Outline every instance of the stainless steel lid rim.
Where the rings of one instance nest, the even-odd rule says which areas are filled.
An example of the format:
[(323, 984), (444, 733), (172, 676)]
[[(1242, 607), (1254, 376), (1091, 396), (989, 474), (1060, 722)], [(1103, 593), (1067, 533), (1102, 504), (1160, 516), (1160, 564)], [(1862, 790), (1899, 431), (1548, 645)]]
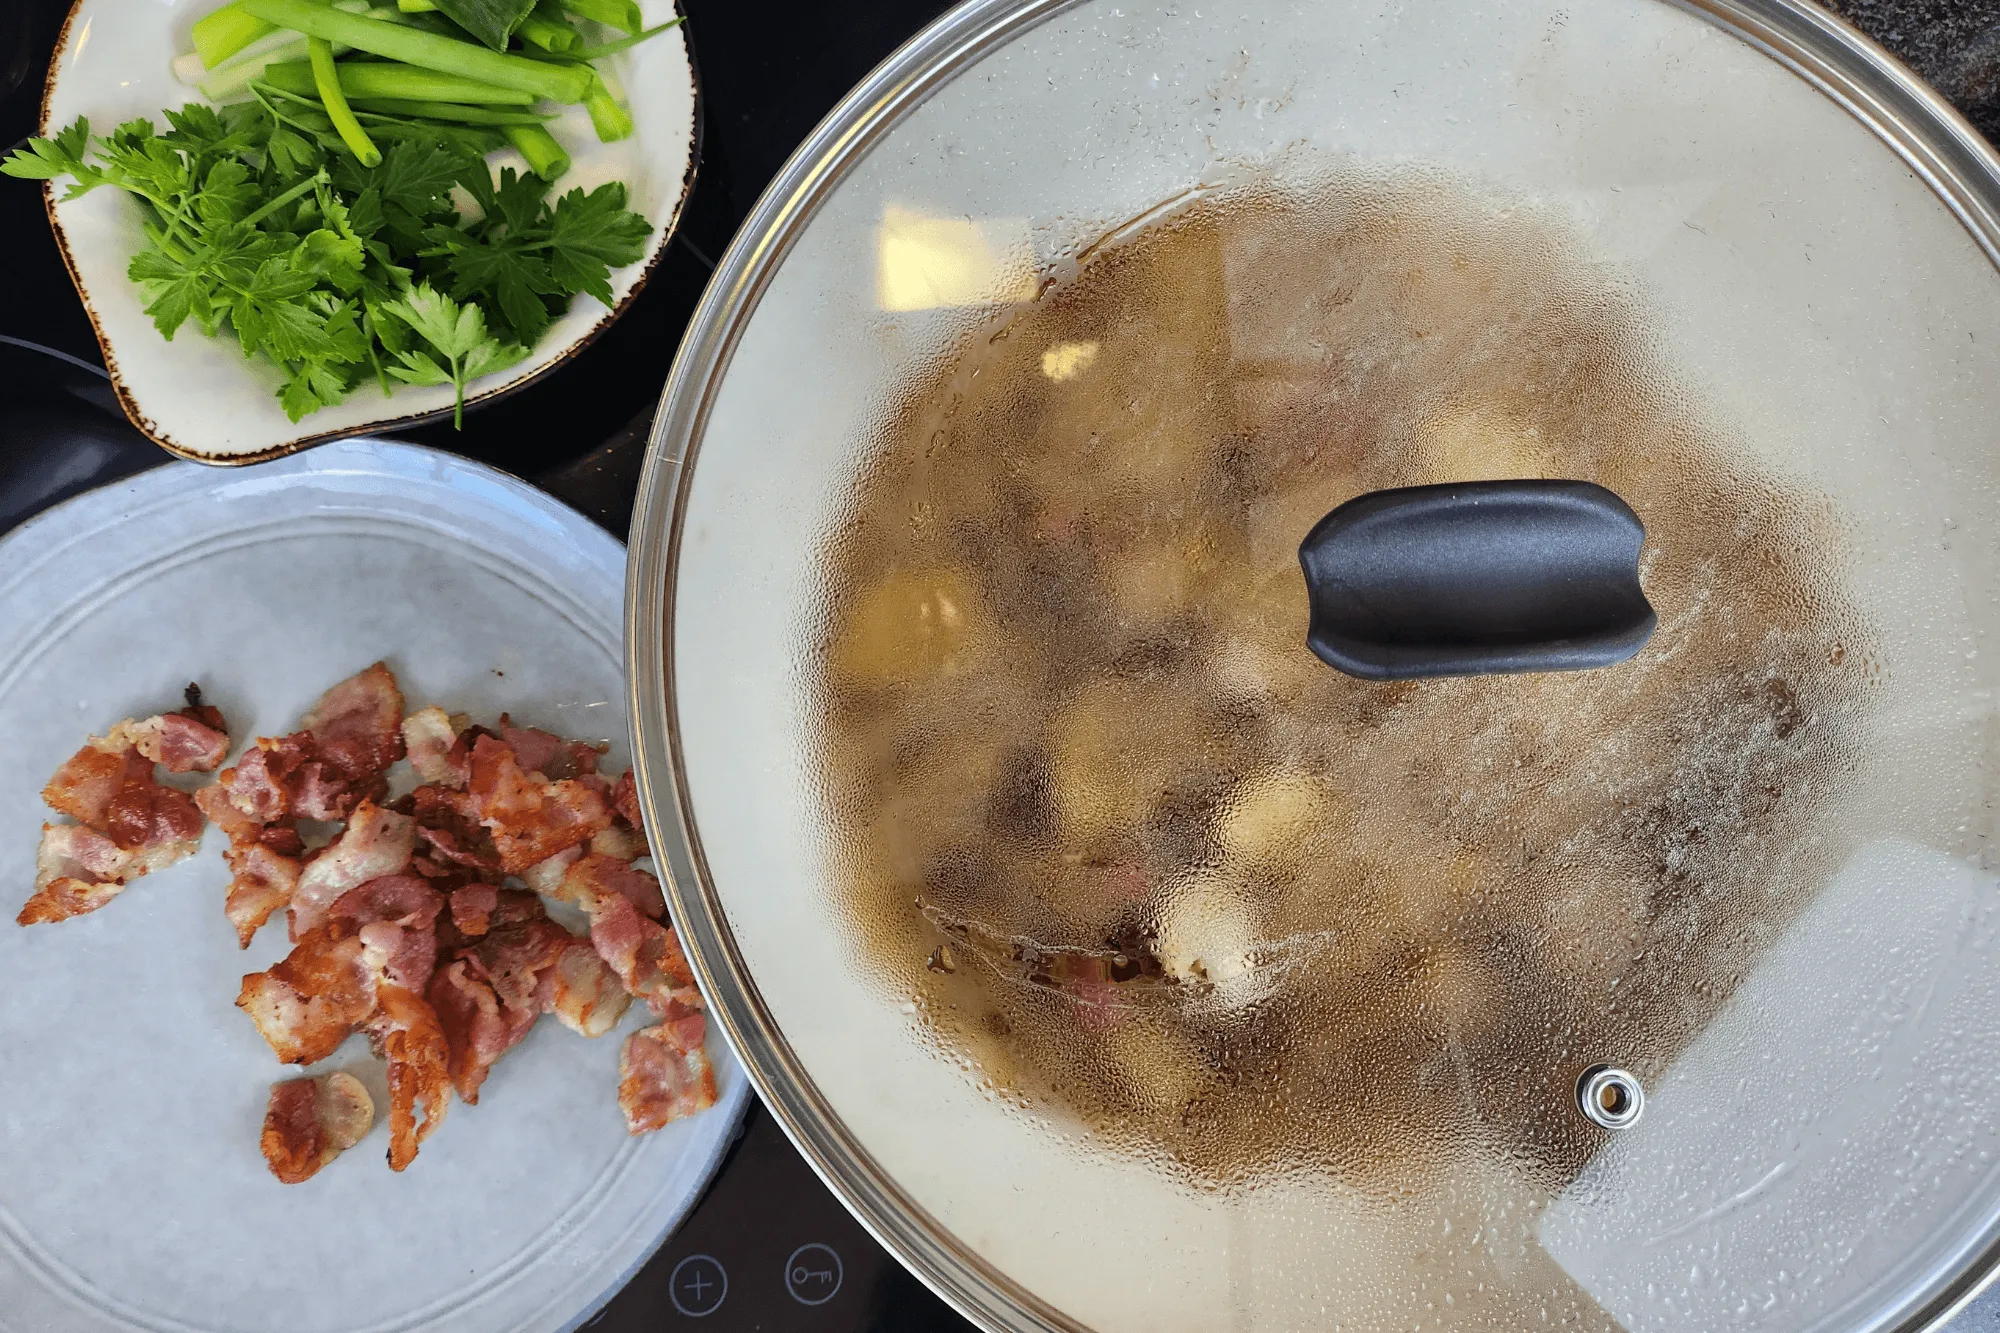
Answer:
[[(684, 335), (661, 399), (636, 497), (631, 533), (663, 531), (664, 541), (628, 544), (626, 627), (628, 704), (664, 697), (674, 714), (671, 606), (686, 496), (682, 479), (695, 457), (716, 384), (763, 289), (823, 196), (835, 187), (875, 141), (965, 64), (1080, 0), (972, 0), (911, 39), (850, 93), (796, 150), (764, 192), (722, 258)], [(707, 871), (690, 811), (676, 730), (648, 718), (634, 727), (634, 773), (663, 866), (663, 887), (703, 991), (711, 998), (714, 1018), (793, 1144), (877, 1240), (959, 1313), (987, 1328), (1088, 1332), (983, 1264), (970, 1264), (943, 1239), (947, 1233), (898, 1188), (840, 1124), (778, 1031), (730, 936), (718, 927), (724, 913)], [(709, 965), (716, 957), (728, 960), (726, 973)], [(994, 1300), (1005, 1289), (1012, 1301)]]
[(1774, 59), (1826, 95), (1873, 131), (1942, 199), (1996, 265), (2000, 265), (2000, 154), (1944, 99), (1893, 56), (1848, 23), (1808, 0), (1667, 0), (1671, 4), (1701, 16)]
[[(837, 1117), (776, 1025), (724, 921), (724, 907), (707, 868), (687, 791), (672, 662), (673, 604), (688, 495), (685, 473), (697, 456), (716, 388), (769, 281), (823, 200), (889, 131), (954, 75), (1021, 32), (1078, 4), (1081, 0), (969, 0), (906, 43), (841, 102), (800, 146), (767, 188), (721, 261), (680, 345), (661, 399), (632, 519), (626, 606), (628, 692), (634, 728), (634, 767), (675, 920), (717, 1021), (788, 1136), (863, 1224), (931, 1289), (972, 1321), (992, 1330), (1088, 1331), (964, 1250), (895, 1184)], [(2000, 267), (2000, 157), (1946, 102), (1871, 40), (1808, 0), (1664, 0), (1723, 29), (1796, 73), (1869, 128), (1937, 195)], [(1895, 1326), (1902, 1333), (1937, 1327), (2000, 1275), (2000, 1234)]]

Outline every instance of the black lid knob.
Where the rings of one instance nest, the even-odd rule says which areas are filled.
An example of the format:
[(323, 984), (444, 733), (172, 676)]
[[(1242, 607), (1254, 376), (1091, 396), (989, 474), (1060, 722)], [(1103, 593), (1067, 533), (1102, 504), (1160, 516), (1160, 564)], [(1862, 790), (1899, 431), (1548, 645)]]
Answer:
[(1312, 610), (1308, 641), (1316, 655), (1342, 672), (1369, 680), (1596, 668), (1622, 662), (1640, 651), (1657, 621), (1639, 583), (1638, 562), (1645, 528), (1634, 512), (1611, 491), (1587, 481), (1534, 480), (1459, 483), (1371, 492), (1337, 507), (1316, 524), (1299, 548)]

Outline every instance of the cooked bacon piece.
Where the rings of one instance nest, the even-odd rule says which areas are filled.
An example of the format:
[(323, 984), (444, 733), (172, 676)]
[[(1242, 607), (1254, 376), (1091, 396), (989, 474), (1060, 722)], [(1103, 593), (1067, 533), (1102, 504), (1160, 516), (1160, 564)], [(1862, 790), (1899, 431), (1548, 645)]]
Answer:
[(265, 972), (245, 975), (236, 1004), (248, 1014), (282, 1063), (309, 1064), (328, 1056), (376, 1011), (376, 973), (365, 962), (366, 946), (350, 922), (330, 922), (306, 932), (288, 956)]
[[(51, 923), (95, 911), (123, 891), (132, 880), (192, 855), (199, 845), (200, 817), (196, 812), (189, 836), (168, 838), (130, 846), (121, 846), (114, 835), (83, 825), (44, 824), (38, 849), (35, 891), (16, 918), (19, 925)], [(170, 833), (185, 827), (178, 819), (169, 828)]]
[(629, 770), (621, 774), (613, 788), (611, 802), (616, 811), (632, 829), (643, 832), (643, 824), (633, 771)]
[[(232, 844), (259, 841), (267, 827), (246, 815), (235, 806), (221, 781), (196, 789), (193, 795), (197, 808), (229, 838)], [(225, 775), (235, 770), (225, 770)]]
[[(230, 739), (221, 726), (212, 726), (187, 711), (159, 715), (139, 721), (123, 721), (109, 735), (136, 748), (149, 761), (163, 765), (170, 773), (213, 772), (228, 754)], [(220, 717), (213, 709), (202, 709), (207, 713)]]
[(379, 985), (385, 983), (418, 993), (428, 986), (437, 956), (437, 920), (445, 905), (444, 897), (417, 875), (397, 874), (374, 879), (342, 895), (329, 907), (329, 919), (354, 925), (365, 946), (363, 965), (375, 974)]
[(502, 861), (488, 830), (480, 822), (476, 799), (467, 792), (436, 784), (419, 787), (410, 794), (411, 807), (418, 826), (418, 835), (430, 850), (431, 859), (455, 865), (480, 877), (499, 878)]
[(625, 1012), (632, 997), (589, 941), (575, 938), (559, 952), (554, 966), (544, 975), (542, 1011), (554, 1014), (564, 1025), (586, 1037), (596, 1038), (613, 1029)]
[(676, 1049), (693, 1050), (702, 1047), (705, 1039), (706, 1019), (704, 1014), (675, 1000), (662, 1005), (657, 1012), (662, 1021), (659, 1026), (666, 1032)]
[(631, 994), (645, 1001), (659, 1013), (670, 1000), (692, 1010), (702, 1009), (702, 1000), (674, 930), (644, 915), (640, 907), (660, 902), (657, 880), (625, 862), (593, 853), (571, 862), (553, 895), (581, 906), (590, 918), (590, 936), (593, 946)]
[(415, 842), (415, 823), (411, 818), (363, 801), (339, 837), (305, 865), (291, 902), (291, 935), (296, 941), (324, 921), (332, 901), (348, 891), (378, 877), (398, 874), (409, 865)]
[(493, 1064), (507, 1051), (524, 1039), (536, 1020), (537, 1012), (504, 1006), (491, 985), (477, 972), (475, 963), (459, 961), (436, 972), (427, 993), (448, 1041), (450, 1078), (460, 1098), (470, 1105), (478, 1104), (479, 1091)]
[(279, 854), (296, 858), (301, 857), (305, 850), (303, 841), (296, 828), (289, 825), (274, 825), (263, 828), (257, 835), (256, 840)]
[(98, 738), (94, 738), (57, 769), (42, 792), (43, 801), (58, 812), (102, 831), (108, 831), (113, 803), (129, 783), (152, 780), (152, 764), (130, 746), (112, 746)]
[[(391, 984), (382, 986), (379, 995), (379, 1010), (369, 1030), (388, 1063), (391, 1143), (388, 1158), (391, 1169), (400, 1172), (415, 1159), (420, 1145), (436, 1128), (448, 1110), (451, 1091), (450, 1048), (437, 1013), (421, 995)], [(421, 1122), (417, 1119), (416, 1109), (420, 1101), (425, 1109)]]
[(374, 800), (386, 794), (386, 783), (378, 778), (359, 782), (340, 771), (328, 761), (315, 758), (303, 763), (289, 785), (288, 798), (292, 813), (301, 818), (327, 822), (345, 819), (365, 800)]
[(423, 783), (463, 789), (470, 773), (465, 748), (459, 745), (459, 729), (443, 709), (431, 706), (411, 714), (402, 721), (401, 728), (407, 756)]
[[(235, 820), (258, 826), (270, 825), (294, 813), (291, 789), (297, 784), (299, 771), (312, 755), (312, 738), (303, 732), (280, 738), (258, 738), (233, 767), (222, 770), (213, 789), (220, 795), (203, 802), (203, 807), (227, 832), (233, 825), (219, 812), (222, 801), (236, 812)], [(231, 831), (232, 840), (239, 836)]]
[(517, 762), (523, 770), (542, 773), (549, 777), (548, 768), (564, 750), (565, 743), (560, 737), (540, 729), (516, 727), (507, 713), (500, 716), (500, 738), (514, 753)]
[(190, 682), (183, 690), (184, 706), (178, 714), (194, 719), (215, 732), (227, 734), (228, 728), (223, 715), (219, 709), (203, 702), (203, 693), (198, 683)]
[(303, 1183), (366, 1135), (374, 1120), (374, 1105), (364, 1086), (349, 1073), (335, 1072), (316, 1078), (302, 1078), (273, 1084), (260, 1144), (272, 1173), (284, 1184)]
[(592, 852), (628, 863), (651, 853), (643, 836), (621, 818), (616, 818), (610, 826), (593, 836), (589, 844)]
[(377, 662), (328, 690), (302, 720), (302, 728), (312, 736), (320, 757), (360, 790), (381, 776), (404, 752), (402, 729), (403, 701), (396, 679), (383, 662)]
[(159, 784), (152, 776), (151, 764), (145, 761), (143, 771), (127, 777), (112, 800), (101, 828), (120, 846), (129, 849), (150, 849), (176, 844), (192, 844), (199, 841), (205, 822), (198, 806), (188, 794)]
[(575, 937), (547, 916), (540, 902), (533, 895), (508, 891), (498, 894), (500, 900), (490, 919), (488, 932), (462, 950), (459, 956), (472, 964), (475, 972), (491, 985), (504, 1005), (532, 1013), (540, 1011), (543, 978)]
[(233, 876), (225, 898), (225, 914), (236, 930), (240, 947), (247, 948), (255, 934), (276, 911), (289, 904), (303, 868), (295, 857), (278, 852), (262, 841), (246, 841), (234, 844), (224, 854)]
[(451, 921), (461, 935), (469, 939), (485, 935), (489, 929), (492, 915), (498, 906), (498, 888), (487, 884), (474, 884), (454, 890), (450, 898)]
[(98, 909), (123, 891), (126, 881), (136, 873), (139, 855), (121, 848), (99, 832), (79, 824), (44, 824), (38, 849), (35, 890), (16, 918), (18, 926), (57, 922)]
[(686, 993), (695, 997), (689, 1007), (700, 1006), (677, 939), (671, 929), (642, 916), (623, 895), (609, 894), (599, 898), (587, 908), (591, 916), (590, 938), (597, 952), (609, 964), (629, 992), (653, 1006)]
[(469, 787), (482, 823), (491, 832), (503, 871), (515, 875), (569, 847), (584, 843), (610, 823), (610, 812), (602, 797), (576, 780), (555, 781), (521, 768), (512, 749), (499, 740), (481, 735), (472, 749)]
[(634, 868), (628, 860), (593, 852), (577, 860), (566, 872), (562, 888), (557, 895), (575, 901), (588, 910), (591, 901), (609, 892), (622, 896), (647, 917), (657, 921), (665, 916), (665, 904), (659, 881), (650, 873)]
[(636, 1134), (652, 1131), (714, 1105), (718, 1097), (713, 1073), (697, 1036), (693, 1043), (687, 1042), (688, 1025), (677, 1023), (644, 1028), (629, 1036), (622, 1051), (619, 1101), (631, 1133)]
[(565, 849), (519, 873), (520, 877), (534, 892), (560, 898), (565, 896), (562, 886), (569, 868), (585, 854), (585, 848), (581, 845)]

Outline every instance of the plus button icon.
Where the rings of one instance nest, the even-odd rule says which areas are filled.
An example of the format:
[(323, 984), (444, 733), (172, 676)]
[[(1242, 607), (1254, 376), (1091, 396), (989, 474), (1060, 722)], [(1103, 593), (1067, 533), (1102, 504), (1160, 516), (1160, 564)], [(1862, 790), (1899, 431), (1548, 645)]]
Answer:
[(712, 1313), (722, 1304), (727, 1292), (727, 1275), (722, 1265), (710, 1255), (698, 1254), (681, 1259), (673, 1269), (669, 1281), (669, 1297), (677, 1310), (690, 1317), (702, 1317)]

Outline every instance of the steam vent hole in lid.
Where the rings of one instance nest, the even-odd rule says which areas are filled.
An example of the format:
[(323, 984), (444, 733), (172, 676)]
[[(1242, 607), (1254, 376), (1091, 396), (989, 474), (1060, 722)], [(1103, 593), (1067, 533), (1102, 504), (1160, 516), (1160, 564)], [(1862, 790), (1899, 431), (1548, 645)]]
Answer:
[[(889, 994), (913, 998), (937, 1045), (1002, 1090), (1201, 1190), (1311, 1171), (1368, 1194), (1421, 1202), (1471, 1163), (1510, 1180), (1531, 1215), (1610, 1139), (1577, 1110), (1583, 1064), (1603, 1060), (1650, 1085), (1722, 1007), (1749, 967), (1854, 847), (1829, 813), (1860, 765), (1868, 634), (1838, 581), (1828, 503), (1760, 472), (1675, 377), (1635, 296), (1548, 211), (1431, 178), (1356, 171), (1307, 189), (1251, 187), (1199, 198), (1134, 236), (1103, 247), (904, 387), (827, 555), (826, 601), (814, 689), (824, 718), (819, 777), (834, 827), (838, 914)], [(1637, 656), (1599, 670), (1374, 682), (1332, 672), (1309, 651), (1300, 539), (1343, 501), (1388, 488), (1519, 478), (1572, 478), (1609, 488), (1645, 523), (1643, 582), (1659, 625)]]

